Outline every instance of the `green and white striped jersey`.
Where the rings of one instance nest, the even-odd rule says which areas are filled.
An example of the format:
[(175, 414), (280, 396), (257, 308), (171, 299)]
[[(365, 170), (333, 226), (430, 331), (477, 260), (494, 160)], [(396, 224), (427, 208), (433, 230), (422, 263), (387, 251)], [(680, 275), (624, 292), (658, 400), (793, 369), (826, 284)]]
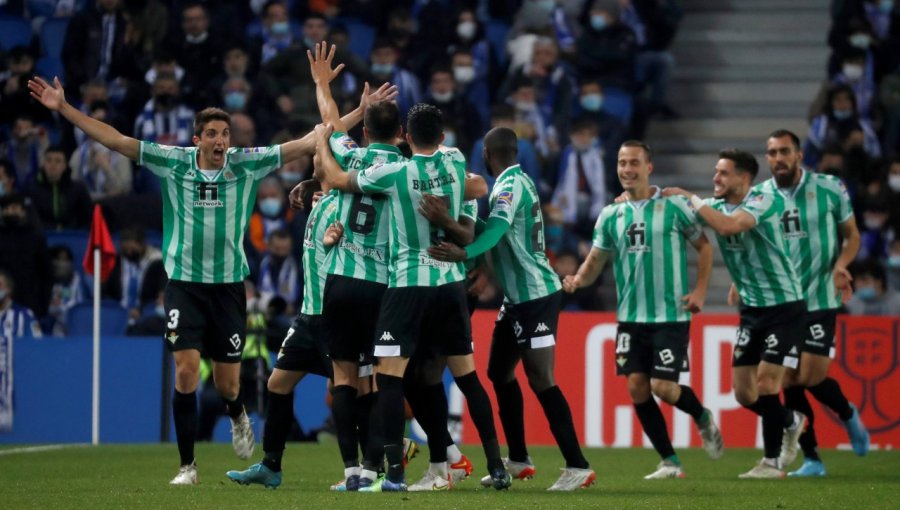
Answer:
[(325, 282), (327, 274), (325, 262), (326, 254), (335, 251), (324, 246), (324, 235), (328, 227), (337, 220), (338, 206), (338, 192), (335, 190), (320, 198), (310, 211), (304, 233), (302, 262), (304, 279), (301, 313), (308, 315), (322, 315), (323, 298)]
[(416, 154), (408, 161), (375, 165), (358, 173), (357, 182), (360, 189), (367, 194), (383, 194), (388, 196), (390, 207), (389, 275), (388, 287), (438, 286), (465, 280), (464, 265), (460, 263), (438, 261), (427, 253), (428, 247), (445, 239), (444, 231), (434, 226), (417, 211), (423, 194), (431, 194), (441, 197), (446, 201), (451, 218), (458, 219), (462, 207), (465, 178), (465, 160), (461, 152), (455, 149), (440, 149), (429, 155)]
[[(477, 222), (478, 216), (478, 203), (476, 199), (463, 202), (459, 219), (467, 218), (474, 223)], [(466, 273), (475, 268), (477, 264), (477, 259), (468, 259), (464, 262), (464, 266)]]
[(510, 228), (490, 251), (494, 270), (507, 302), (517, 304), (545, 297), (562, 289), (559, 277), (552, 268), (546, 256), (541, 206), (535, 186), (529, 177), (523, 173), (518, 164), (504, 170), (497, 179), (490, 196), (490, 218), (498, 218), (508, 223)]
[(614, 274), (617, 292), (617, 320), (621, 322), (653, 323), (689, 321), (690, 314), (684, 307), (682, 299), (689, 291), (686, 257), (686, 241), (697, 240), (703, 232), (684, 196), (662, 197), (658, 191), (652, 198), (641, 201), (631, 201), (608, 205), (602, 210), (595, 227), (593, 246), (599, 249), (612, 252)]
[(809, 311), (840, 308), (841, 300), (835, 289), (832, 272), (840, 250), (838, 225), (852, 218), (853, 211), (848, 192), (843, 183), (837, 177), (800, 170), (802, 174), (799, 182), (794, 189), (779, 189), (773, 178), (757, 185), (754, 189), (773, 196), (780, 223), (789, 247), (789, 256), (794, 265)]
[[(792, 262), (789, 260), (787, 244), (781, 229), (780, 219), (773, 202), (772, 194), (750, 191), (740, 204), (730, 205), (723, 199), (706, 199), (705, 203), (716, 210), (730, 216), (737, 211), (744, 211), (755, 218), (756, 224), (752, 229), (732, 236), (716, 236), (725, 264), (738, 290), (742, 304), (753, 307), (769, 307), (804, 299)], [(703, 221), (698, 214), (698, 221)]]
[[(383, 195), (340, 193), (339, 219), (345, 228), (344, 234), (335, 250), (331, 251), (327, 261), (328, 273), (385, 284), (388, 280), (388, 243), (390, 232), (390, 222), (387, 212), (388, 198)], [(397, 147), (384, 144), (371, 144), (366, 148), (359, 147), (351, 137), (344, 133), (333, 133), (329, 141), (334, 157), (344, 170), (364, 170), (376, 164), (392, 163), (405, 160)]]
[(252, 212), (259, 181), (282, 164), (280, 146), (228, 149), (224, 166), (217, 170), (200, 170), (197, 165), (198, 147), (185, 148), (160, 145), (141, 141), (138, 162), (162, 180), (163, 228), (162, 250), (165, 268), (170, 279), (198, 283), (228, 283), (241, 282), (250, 273), (243, 246), (244, 234)]

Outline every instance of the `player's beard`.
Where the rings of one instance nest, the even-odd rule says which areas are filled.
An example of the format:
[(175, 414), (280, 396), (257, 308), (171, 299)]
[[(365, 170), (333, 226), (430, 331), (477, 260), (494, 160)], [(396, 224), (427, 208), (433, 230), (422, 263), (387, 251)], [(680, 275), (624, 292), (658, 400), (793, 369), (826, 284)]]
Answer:
[(779, 188), (785, 188), (793, 186), (798, 173), (800, 169), (799, 163), (795, 163), (793, 167), (788, 167), (789, 172), (783, 173), (778, 173), (777, 170), (773, 171), (773, 178), (775, 179), (776, 183)]

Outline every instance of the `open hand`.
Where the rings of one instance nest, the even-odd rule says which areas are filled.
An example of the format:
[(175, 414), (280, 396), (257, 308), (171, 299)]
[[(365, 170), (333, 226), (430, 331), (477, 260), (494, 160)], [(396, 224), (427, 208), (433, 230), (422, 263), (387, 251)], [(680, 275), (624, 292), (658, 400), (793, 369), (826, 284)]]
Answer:
[(40, 77), (36, 76), (28, 82), (28, 86), (31, 96), (47, 108), (53, 111), (59, 111), (66, 102), (63, 88), (58, 77), (54, 77), (54, 81), (52, 86)]
[(323, 41), (316, 44), (314, 50), (307, 50), (307, 55), (310, 65), (311, 74), (314, 81), (317, 85), (327, 85), (337, 77), (345, 66), (343, 63), (332, 69), (332, 63), (336, 50), (336, 46), (332, 44), (329, 52), (327, 43)]
[(361, 95), (359, 107), (365, 110), (368, 106), (381, 101), (392, 101), (397, 97), (398, 93), (397, 86), (386, 82), (373, 92), (370, 92), (370, 87), (368, 82), (365, 81), (362, 95)]

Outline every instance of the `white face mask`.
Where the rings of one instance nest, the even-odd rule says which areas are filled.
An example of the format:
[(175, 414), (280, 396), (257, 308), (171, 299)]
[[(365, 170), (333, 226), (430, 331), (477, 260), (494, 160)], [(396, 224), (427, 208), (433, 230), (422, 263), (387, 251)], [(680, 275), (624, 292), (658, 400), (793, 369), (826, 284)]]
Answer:
[(453, 72), (455, 80), (459, 83), (465, 85), (469, 83), (474, 79), (475, 75), (475, 71), (474, 67), (470, 66), (461, 66), (453, 68)]
[(887, 182), (890, 189), (896, 193), (900, 193), (900, 174), (892, 174), (888, 176)]
[(453, 97), (453, 91), (451, 91), (440, 93), (432, 91), (431, 95), (434, 100), (440, 103), (445, 103), (450, 101)]
[(862, 49), (867, 49), (870, 45), (871, 41), (871, 37), (865, 33), (857, 33), (850, 36), (849, 41), (852, 46)]
[(842, 71), (846, 78), (850, 80), (855, 81), (859, 79), (863, 76), (864, 69), (861, 65), (853, 64), (845, 64), (842, 69)]
[(473, 38), (477, 30), (477, 25), (472, 21), (465, 21), (457, 24), (457, 34), (461, 39), (465, 40), (469, 40)]

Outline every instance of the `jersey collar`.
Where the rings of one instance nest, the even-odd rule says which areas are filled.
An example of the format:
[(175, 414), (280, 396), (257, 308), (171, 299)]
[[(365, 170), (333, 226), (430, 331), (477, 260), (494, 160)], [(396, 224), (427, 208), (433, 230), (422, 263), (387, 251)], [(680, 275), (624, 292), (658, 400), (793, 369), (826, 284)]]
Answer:
[[(195, 151), (191, 161), (192, 168), (205, 180), (209, 182), (216, 181), (221, 175), (224, 170), (228, 165), (229, 157), (228, 150), (225, 150), (223, 166), (218, 169), (201, 169), (199, 166), (199, 146)], [(204, 172), (216, 171), (215, 175), (212, 178), (208, 178)]]
[(515, 172), (515, 171), (520, 169), (520, 165), (519, 164), (515, 164), (511, 166), (510, 166), (503, 170), (499, 176), (497, 176), (496, 180), (498, 180), (504, 176), (507, 172)]
[(809, 172), (802, 167), (800, 167), (801, 177), (797, 184), (789, 188), (782, 188), (778, 187), (777, 182), (772, 177), (773, 184), (777, 192), (786, 198), (790, 198), (793, 199), (804, 186), (808, 180)]
[(662, 190), (659, 186), (651, 185), (650, 187), (655, 189), (655, 191), (649, 198), (641, 200), (628, 200), (625, 202), (629, 207), (634, 208), (641, 208), (648, 203), (652, 201), (657, 199), (662, 198)]
[(370, 143), (368, 146), (369, 149), (398, 153), (400, 153), (400, 149), (393, 145), (381, 143)]

